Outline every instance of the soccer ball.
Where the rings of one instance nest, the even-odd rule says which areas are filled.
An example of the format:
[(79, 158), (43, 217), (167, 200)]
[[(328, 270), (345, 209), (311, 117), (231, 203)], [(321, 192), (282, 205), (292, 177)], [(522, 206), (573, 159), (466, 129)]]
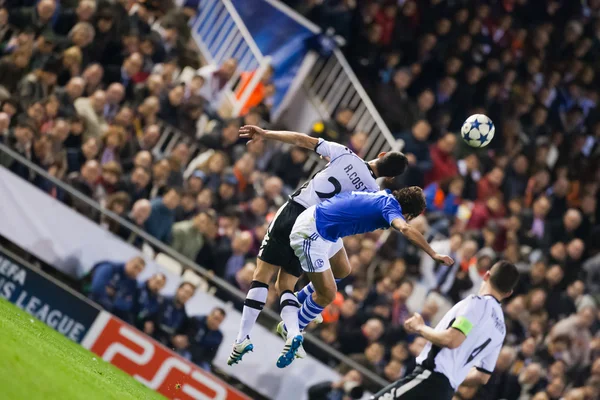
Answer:
[(469, 146), (479, 148), (487, 146), (490, 143), (494, 136), (495, 131), (495, 127), (491, 119), (485, 115), (481, 114), (476, 114), (467, 118), (463, 124), (461, 130), (462, 137)]

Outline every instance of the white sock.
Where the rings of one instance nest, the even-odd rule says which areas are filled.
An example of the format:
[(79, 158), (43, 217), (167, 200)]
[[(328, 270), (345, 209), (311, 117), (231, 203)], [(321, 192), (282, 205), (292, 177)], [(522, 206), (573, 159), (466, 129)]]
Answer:
[(242, 316), (240, 324), (240, 329), (235, 343), (240, 343), (248, 337), (257, 320), (258, 316), (263, 308), (267, 299), (268, 293), (268, 285), (258, 281), (252, 281), (250, 289), (246, 297), (243, 308)]
[(282, 293), (280, 300), (280, 314), (288, 333), (287, 337), (294, 337), (300, 333), (298, 317), (298, 313), (300, 305), (295, 295), (291, 291), (287, 290)]

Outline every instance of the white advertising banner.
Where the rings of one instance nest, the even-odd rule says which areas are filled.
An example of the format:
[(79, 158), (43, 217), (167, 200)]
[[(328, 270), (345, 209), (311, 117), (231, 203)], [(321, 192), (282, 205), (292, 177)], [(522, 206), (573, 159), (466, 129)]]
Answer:
[[(91, 270), (94, 264), (107, 260), (121, 262), (140, 254), (139, 250), (121, 240), (92, 221), (79, 214), (4, 168), (0, 166), (0, 234), (47, 263), (73, 277), (81, 278)], [(312, 357), (295, 361), (289, 368), (279, 369), (275, 363), (284, 344), (280, 337), (257, 324), (252, 335), (255, 350), (244, 357), (243, 363), (230, 367), (225, 363), (237, 332), (241, 314), (230, 305), (207, 293), (198, 291), (186, 306), (190, 315), (206, 315), (213, 307), (223, 307), (227, 312), (227, 317), (221, 327), (224, 335), (224, 341), (217, 354), (214, 364), (227, 373), (267, 397), (276, 400), (306, 400), (308, 387), (323, 381), (335, 381), (340, 378), (339, 374)], [(167, 271), (151, 260), (147, 260), (147, 266), (139, 279), (144, 280), (157, 271), (165, 273), (168, 282), (162, 294), (173, 295), (182, 278)]]

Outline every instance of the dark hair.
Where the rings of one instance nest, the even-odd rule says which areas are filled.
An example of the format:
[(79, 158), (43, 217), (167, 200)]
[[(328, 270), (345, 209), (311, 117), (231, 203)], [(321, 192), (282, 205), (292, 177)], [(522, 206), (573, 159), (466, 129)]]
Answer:
[(422, 189), (417, 186), (412, 186), (410, 187), (401, 189), (394, 192), (394, 195), (400, 204), (403, 214), (410, 219), (414, 218), (420, 215), (426, 208), (426, 204)]
[(227, 313), (226, 312), (223, 308), (219, 307), (215, 307), (211, 312), (211, 313), (218, 312), (224, 317), (226, 317)]
[(502, 260), (494, 264), (490, 270), (490, 277), (489, 281), (492, 286), (499, 291), (505, 294), (510, 293), (514, 288), (518, 282), (519, 278), (519, 273), (515, 265), (507, 261)]
[(381, 157), (377, 159), (375, 163), (379, 177), (394, 177), (402, 174), (406, 169), (408, 165), (408, 161), (406, 156), (402, 152), (392, 151), (386, 153)]

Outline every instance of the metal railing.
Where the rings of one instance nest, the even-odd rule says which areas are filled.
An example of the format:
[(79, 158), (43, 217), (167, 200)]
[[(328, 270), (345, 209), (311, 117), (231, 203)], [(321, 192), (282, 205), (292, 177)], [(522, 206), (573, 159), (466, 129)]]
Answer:
[[(237, 117), (269, 66), (271, 58), (262, 54), (230, 0), (201, 0), (199, 6), (200, 12), (191, 23), (191, 32), (203, 58), (208, 63), (218, 65), (231, 58), (235, 58), (239, 64), (236, 73), (230, 80), (226, 89), (227, 98), (232, 108), (232, 115)], [(239, 93), (234, 93), (232, 86), (237, 80), (241, 72), (254, 72), (249, 82)]]
[[(59, 179), (49, 174), (44, 170), (0, 142), (0, 155), (4, 154), (14, 161), (24, 166), (36, 175), (40, 176), (63, 190), (71, 196), (89, 207), (99, 214), (108, 218), (139, 237), (155, 248), (172, 257), (183, 265), (192, 269), (213, 285), (225, 293), (227, 297), (237, 299), (238, 302), (243, 302), (246, 295), (224, 280), (216, 276), (200, 265), (176, 251), (168, 245), (158, 240), (120, 216), (102, 206), (96, 201), (86, 196), (71, 186)], [(305, 337), (308, 342), (329, 355), (340, 363), (357, 370), (369, 381), (381, 387), (388, 385), (387, 381), (329, 346), (308, 332)], [(261, 315), (268, 318), (267, 327), (273, 330), (280, 320), (280, 316), (266, 307)]]

